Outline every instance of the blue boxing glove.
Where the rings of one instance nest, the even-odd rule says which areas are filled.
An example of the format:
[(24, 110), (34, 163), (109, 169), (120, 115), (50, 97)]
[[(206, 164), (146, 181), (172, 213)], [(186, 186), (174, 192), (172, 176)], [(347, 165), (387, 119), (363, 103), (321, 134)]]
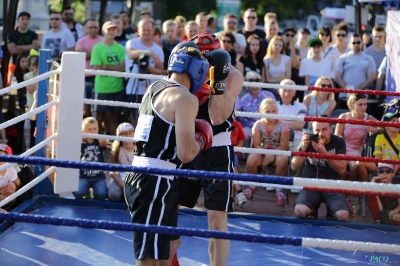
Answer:
[(231, 66), (231, 58), (228, 52), (224, 50), (220, 49), (209, 52), (206, 56), (206, 58), (210, 64), (209, 76), (210, 78), (210, 90), (212, 95), (220, 95), (224, 94), (225, 90), (225, 81), (229, 74)]

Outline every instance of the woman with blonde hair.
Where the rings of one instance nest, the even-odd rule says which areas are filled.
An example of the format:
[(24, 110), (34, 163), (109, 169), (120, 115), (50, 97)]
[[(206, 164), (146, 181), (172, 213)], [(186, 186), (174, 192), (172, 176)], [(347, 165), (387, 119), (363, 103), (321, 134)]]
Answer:
[(266, 82), (271, 83), (280, 83), (284, 79), (291, 79), (291, 64), (292, 66), (291, 58), (285, 54), (286, 50), (285, 48), (285, 44), (283, 40), (280, 36), (274, 36), (271, 40), (268, 46), (266, 55), (264, 58), (265, 72)]
[[(308, 111), (306, 115), (315, 117), (320, 115), (324, 115), (330, 116), (335, 108), (336, 106), (335, 96), (333, 92), (313, 91), (313, 92), (305, 96), (303, 102), (306, 106)], [(333, 81), (329, 77), (323, 76), (318, 78), (316, 82), (315, 87), (328, 88), (333, 88)]]
[[(370, 126), (361, 125), (345, 124), (337, 124), (335, 130), (335, 135), (343, 137), (346, 143), (346, 155), (357, 156), (361, 156), (362, 149), (365, 139), (367, 136), (368, 132), (378, 132), (377, 128)], [(367, 107), (367, 96), (364, 94), (354, 94), (354, 93), (349, 96), (347, 103), (350, 112), (344, 113), (339, 116), (340, 119), (352, 119), (361, 120), (378, 121), (374, 117), (366, 113)], [(342, 177), (343, 180), (357, 181), (357, 170), (355, 161), (349, 161), (348, 164), (349, 173), (347, 177), (345, 173)]]

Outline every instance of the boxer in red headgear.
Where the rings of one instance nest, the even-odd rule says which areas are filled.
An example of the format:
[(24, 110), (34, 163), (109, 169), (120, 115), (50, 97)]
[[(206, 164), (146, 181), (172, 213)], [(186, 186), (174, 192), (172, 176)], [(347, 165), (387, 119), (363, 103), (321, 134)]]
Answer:
[[(200, 105), (197, 117), (209, 122), (213, 131), (213, 141), (212, 146), (208, 151), (203, 151), (191, 162), (182, 166), (183, 169), (201, 170), (224, 172), (233, 172), (233, 166), (234, 154), (230, 136), (233, 129), (232, 124), (234, 117), (234, 111), (235, 101), (242, 89), (243, 83), (243, 78), (241, 73), (235, 68), (231, 66), (231, 59), (229, 54), (224, 50), (220, 49), (220, 45), (219, 41), (215, 35), (207, 33), (203, 33), (193, 37), (190, 41), (196, 43), (203, 55), (208, 61), (210, 65), (209, 75), (206, 77), (206, 81), (196, 95), (198, 97)], [(196, 203), (202, 188), (204, 192), (204, 205), (208, 210), (209, 229), (214, 230), (227, 231), (227, 213), (233, 211), (231, 196), (232, 182), (227, 180), (196, 180), (184, 178), (179, 178), (177, 183), (178, 185), (179, 203), (184, 206), (193, 208)], [(211, 265), (226, 265), (229, 253), (230, 245), (229, 240), (212, 239), (209, 241), (209, 249)]]

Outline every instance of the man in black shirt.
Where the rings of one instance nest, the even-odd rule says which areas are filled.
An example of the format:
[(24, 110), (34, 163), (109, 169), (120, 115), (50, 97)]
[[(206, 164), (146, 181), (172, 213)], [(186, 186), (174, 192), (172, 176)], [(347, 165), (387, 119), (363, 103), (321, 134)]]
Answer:
[(243, 18), (244, 24), (245, 22), (245, 26), (244, 28), (237, 31), (239, 33), (243, 34), (247, 41), (247, 39), (250, 35), (254, 34), (258, 35), (261, 39), (265, 39), (266, 35), (264, 31), (256, 28), (258, 19), (258, 16), (255, 9), (254, 8), (250, 8), (245, 11)]
[(7, 46), (9, 51), (12, 56), (13, 63), (15, 63), (18, 55), (24, 52), (28, 52), (32, 49), (39, 49), (38, 35), (34, 31), (28, 30), (31, 15), (27, 12), (21, 12), (18, 16), (17, 20), (18, 26), (16, 30), (10, 32), (7, 37)]
[[(328, 209), (327, 218), (343, 221), (347, 220), (349, 216), (349, 209), (345, 195), (340, 193), (322, 192), (303, 190), (300, 193), (295, 203), (295, 214), (300, 218), (317, 218), (317, 211), (321, 202), (324, 201)], [(346, 154), (346, 145), (343, 138), (332, 134), (332, 129), (329, 123), (317, 122), (313, 122), (312, 127), (315, 134), (311, 135), (307, 132), (303, 132), (302, 140), (299, 147), (299, 151), (310, 152), (324, 154)], [(346, 161), (329, 159), (323, 159), (307, 157), (294, 156), (292, 160), (291, 170), (296, 170), (300, 168), (305, 160), (305, 166), (303, 176), (307, 178), (314, 178), (336, 180), (341, 180), (341, 176), (346, 170)]]

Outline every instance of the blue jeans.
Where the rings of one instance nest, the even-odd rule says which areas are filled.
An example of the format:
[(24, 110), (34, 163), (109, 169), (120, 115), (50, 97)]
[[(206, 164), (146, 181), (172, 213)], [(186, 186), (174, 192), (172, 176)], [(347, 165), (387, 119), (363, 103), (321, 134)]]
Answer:
[(108, 194), (108, 189), (106, 185), (105, 179), (93, 178), (79, 178), (79, 187), (78, 191), (74, 192), (73, 193), (77, 200), (83, 199), (83, 198), (88, 192), (89, 188), (93, 188), (93, 194), (95, 199), (100, 200), (104, 200), (107, 198)]

